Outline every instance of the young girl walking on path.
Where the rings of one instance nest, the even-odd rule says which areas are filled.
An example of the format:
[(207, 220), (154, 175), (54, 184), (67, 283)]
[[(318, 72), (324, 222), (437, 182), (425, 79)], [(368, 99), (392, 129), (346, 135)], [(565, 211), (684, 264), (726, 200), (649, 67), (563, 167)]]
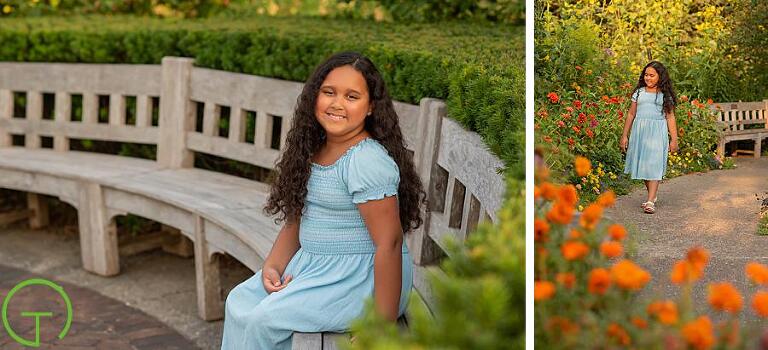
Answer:
[(287, 136), (286, 148), (276, 167), (277, 176), (264, 210), (271, 215), (277, 214), (284, 224), (260, 272), (233, 289), (227, 296), (222, 349), (290, 349), (293, 332), (342, 332), (348, 330), (350, 322), (362, 314), (366, 297), (373, 295), (377, 311), (393, 322), (404, 313), (412, 283), (412, 262), (402, 238), (405, 233), (422, 225), (419, 208), (426, 196), (414, 167), (412, 157), (405, 147), (397, 116), (381, 75), (369, 59), (359, 54), (347, 52), (334, 55), (316, 69), (306, 83), (298, 99), (292, 126)]
[[(678, 143), (674, 110), (677, 103), (677, 98), (673, 89), (672, 82), (664, 65), (656, 61), (652, 61), (646, 65), (641, 73), (636, 87), (631, 97), (632, 103), (626, 119), (620, 143), (622, 151), (626, 151), (625, 173), (630, 174), (632, 179), (643, 179), (648, 192), (647, 201), (641, 204), (645, 213), (652, 214), (656, 211), (655, 207), (659, 182), (665, 174), (668, 157), (668, 152), (676, 152), (678, 148)], [(631, 133), (628, 140), (630, 129)]]

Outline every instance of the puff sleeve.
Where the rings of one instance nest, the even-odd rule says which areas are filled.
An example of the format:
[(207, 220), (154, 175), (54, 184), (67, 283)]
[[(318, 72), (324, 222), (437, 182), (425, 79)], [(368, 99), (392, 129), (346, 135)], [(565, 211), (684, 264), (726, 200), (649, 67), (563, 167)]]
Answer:
[(639, 95), (641, 91), (639, 88), (633, 92), (631, 96), (631, 100), (636, 103), (639, 97)]
[(354, 204), (360, 204), (369, 201), (382, 199), (387, 196), (392, 196), (397, 195), (400, 179), (398, 166), (382, 146), (375, 145), (371, 144), (370, 147), (363, 147), (351, 155), (348, 165), (346, 180), (349, 193)]

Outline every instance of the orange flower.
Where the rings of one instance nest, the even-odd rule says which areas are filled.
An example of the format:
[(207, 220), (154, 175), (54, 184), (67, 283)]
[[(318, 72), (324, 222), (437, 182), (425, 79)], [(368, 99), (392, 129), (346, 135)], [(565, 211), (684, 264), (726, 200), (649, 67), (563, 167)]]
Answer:
[(541, 190), (539, 186), (534, 186), (534, 200), (538, 200), (541, 196)]
[(552, 184), (548, 182), (544, 182), (546, 183), (541, 184), (540, 189), (541, 196), (547, 200), (553, 200), (558, 197), (557, 196), (557, 188)]
[(547, 98), (549, 99), (551, 103), (557, 103), (559, 100), (560, 99), (558, 95), (554, 92), (551, 92), (547, 94)]
[(559, 200), (563, 202), (572, 206), (575, 206), (578, 201), (578, 198), (576, 188), (572, 185), (564, 185), (559, 188), (558, 196)]
[(611, 267), (611, 273), (613, 281), (620, 287), (629, 290), (640, 290), (651, 278), (650, 274), (629, 260), (624, 259)]
[(571, 241), (564, 243), (561, 247), (561, 252), (564, 258), (570, 261), (580, 259), (587, 255), (589, 252), (589, 246), (582, 242), (578, 241)]
[(621, 225), (619, 224), (613, 224), (608, 227), (609, 236), (614, 240), (618, 241), (622, 240), (626, 237), (627, 233), (626, 229)]
[(573, 206), (557, 201), (546, 215), (547, 219), (552, 222), (564, 225), (569, 224), (572, 220), (574, 212)]
[(662, 301), (657, 301), (650, 304), (647, 309), (648, 314), (656, 317), (662, 324), (669, 325), (675, 325), (678, 321), (678, 312), (676, 304), (670, 300), (664, 300)]
[(572, 229), (569, 235), (569, 239), (578, 239), (582, 237), (582, 233), (580, 232), (576, 229)]
[(646, 329), (648, 326), (648, 322), (644, 319), (640, 317), (634, 317), (631, 319), (631, 323), (640, 329)]
[(631, 339), (626, 331), (619, 325), (615, 323), (611, 323), (608, 327), (606, 333), (608, 337), (613, 339), (620, 345), (630, 345)]
[(623, 247), (621, 243), (614, 241), (606, 241), (600, 244), (600, 249), (601, 253), (605, 256), (609, 258), (614, 258), (619, 256), (623, 254)]
[(583, 177), (587, 175), (591, 169), (591, 162), (586, 158), (581, 156), (577, 156), (574, 162), (575, 169), (576, 173), (579, 177)]
[(713, 333), (712, 324), (710, 320), (707, 316), (702, 316), (697, 319), (686, 324), (681, 331), (684, 338), (688, 344), (699, 350), (709, 349), (714, 344), (715, 340)]
[(589, 275), (588, 286), (588, 291), (594, 294), (601, 295), (605, 293), (611, 284), (610, 274), (607, 269), (601, 268), (596, 268), (591, 271)]
[(534, 300), (536, 301), (547, 300), (551, 298), (555, 293), (555, 288), (554, 284), (548, 281), (536, 281), (534, 284)]
[(544, 220), (537, 217), (534, 222), (534, 226), (535, 242), (546, 242), (548, 239), (547, 235), (550, 229), (550, 225)]
[(670, 278), (673, 283), (678, 284), (687, 283), (691, 283), (696, 281), (702, 277), (703, 271), (698, 269), (694, 266), (687, 260), (682, 260), (675, 263), (670, 274)]
[(550, 330), (556, 330), (564, 334), (573, 333), (577, 332), (579, 328), (578, 324), (575, 323), (566, 318), (559, 316), (552, 316), (547, 323), (547, 328)]
[(734, 286), (727, 282), (715, 283), (709, 285), (709, 297), (708, 297), (710, 305), (715, 309), (720, 311), (724, 311), (732, 313), (737, 313), (741, 310), (743, 302), (742, 297)]
[(768, 292), (763, 291), (759, 291), (754, 294), (752, 301), (752, 306), (756, 313), (760, 316), (764, 318), (768, 317)]
[(605, 208), (606, 207), (612, 207), (615, 203), (616, 199), (616, 195), (615, 194), (612, 190), (608, 190), (600, 195), (595, 202), (599, 205)]
[(576, 281), (576, 277), (574, 273), (557, 273), (555, 279), (556, 281), (561, 284), (568, 288), (572, 288), (575, 285)]
[(585, 228), (589, 230), (594, 229), (597, 223), (600, 219), (602, 215), (603, 209), (602, 207), (596, 204), (590, 204), (582, 213), (580, 220), (580, 225)]
[(765, 285), (768, 281), (768, 267), (762, 264), (754, 262), (750, 262), (745, 266), (745, 270), (748, 277), (756, 284), (761, 285)]
[(706, 250), (700, 247), (694, 247), (687, 252), (687, 260), (696, 268), (702, 271), (707, 263), (709, 254)]

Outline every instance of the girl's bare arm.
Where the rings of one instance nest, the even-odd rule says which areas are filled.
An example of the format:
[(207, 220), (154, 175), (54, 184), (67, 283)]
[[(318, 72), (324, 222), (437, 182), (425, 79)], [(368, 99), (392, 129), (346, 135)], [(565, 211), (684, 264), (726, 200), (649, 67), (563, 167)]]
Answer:
[(628, 134), (630, 130), (637, 111), (637, 102), (633, 101), (629, 110), (627, 114), (627, 116), (623, 130), (622, 137), (627, 137)]
[(390, 321), (395, 321), (398, 316), (400, 296), (402, 285), (402, 254), (403, 234), (399, 216), (399, 210), (396, 197), (392, 196), (379, 200), (359, 204), (358, 208), (376, 247), (376, 252), (374, 258), (374, 297), (377, 311)]
[(671, 139), (670, 142), (670, 151), (675, 153), (678, 149), (678, 137), (676, 124), (676, 120), (674, 112), (666, 113), (666, 116), (669, 134)]
[(298, 250), (300, 246), (299, 239), (299, 234), (300, 218), (293, 221), (287, 219), (277, 238), (271, 250), (264, 263), (264, 267), (271, 267), (278, 271), (281, 276), (290, 260)]

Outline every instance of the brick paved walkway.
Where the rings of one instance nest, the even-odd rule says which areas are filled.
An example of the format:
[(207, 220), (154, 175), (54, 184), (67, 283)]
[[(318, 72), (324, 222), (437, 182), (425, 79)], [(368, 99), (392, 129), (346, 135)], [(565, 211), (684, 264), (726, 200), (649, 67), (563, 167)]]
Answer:
[[(51, 311), (54, 317), (40, 317), (40, 349), (74, 350), (79, 349), (106, 349), (111, 350), (134, 349), (198, 349), (194, 344), (172, 329), (147, 314), (91, 290), (52, 280), (64, 289), (71, 299), (73, 310), (73, 320), (68, 334), (62, 340), (56, 339), (66, 320), (65, 304), (57, 292), (44, 286), (28, 286), (18, 291), (9, 302), (8, 317), (10, 325), (19, 336), (30, 340), (34, 339), (34, 318), (20, 316), (21, 311)], [(50, 276), (40, 276), (18, 269), (0, 265), (0, 302), (4, 300), (14, 286), (24, 280), (31, 278), (46, 278)], [(30, 349), (19, 344), (10, 337), (4, 328), (0, 326), (0, 349), (6, 350), (21, 349)]]

